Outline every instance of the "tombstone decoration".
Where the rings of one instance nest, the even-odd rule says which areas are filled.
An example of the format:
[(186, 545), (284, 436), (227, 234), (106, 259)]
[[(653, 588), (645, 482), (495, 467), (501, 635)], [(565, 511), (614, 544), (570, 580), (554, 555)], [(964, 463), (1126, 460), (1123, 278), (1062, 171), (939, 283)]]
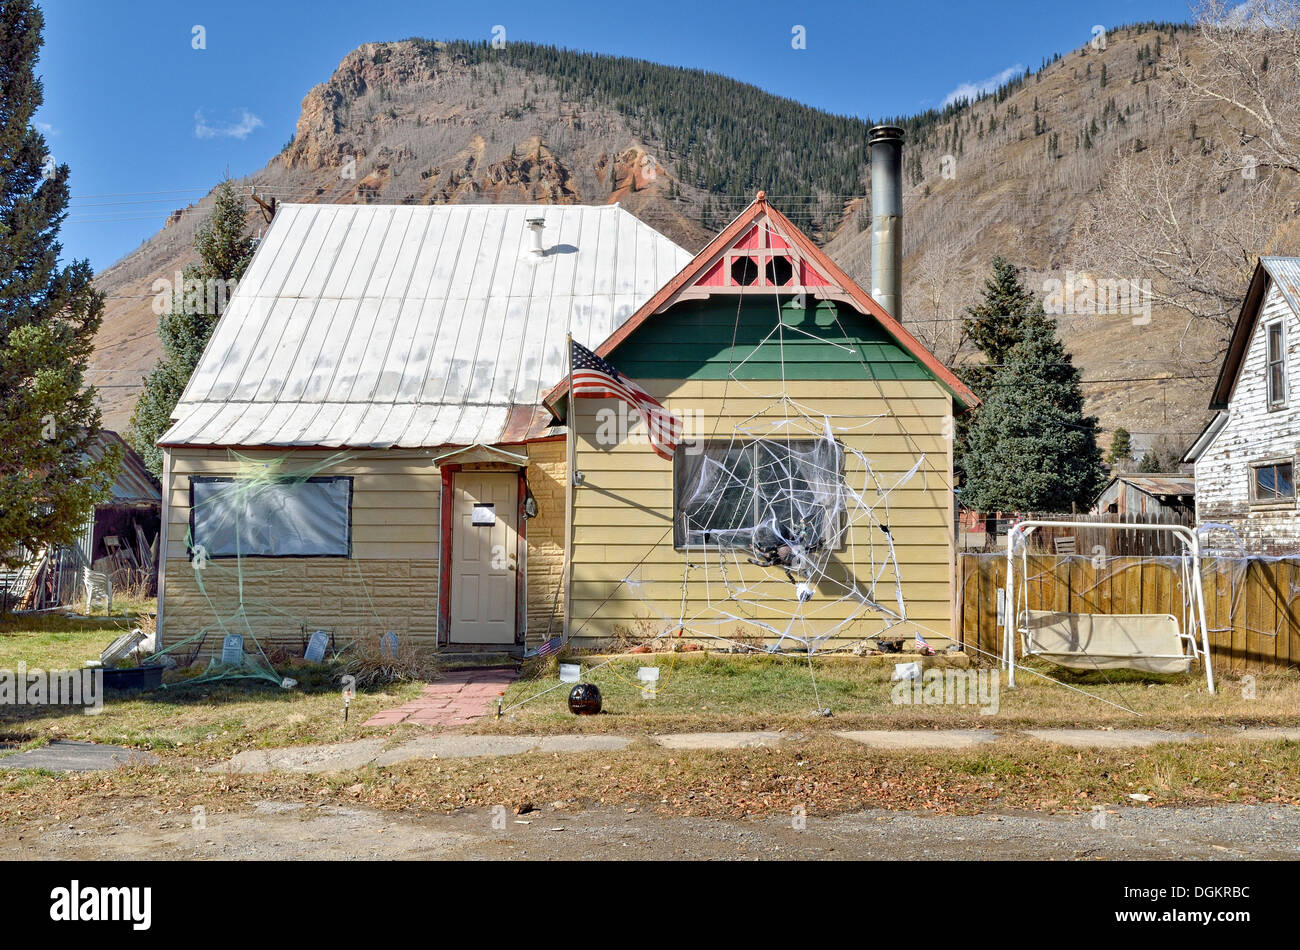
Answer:
[(398, 651), (398, 635), (394, 632), (390, 631), (383, 634), (380, 640), (380, 650), (382, 658), (390, 660), (396, 660)]
[(242, 666), (244, 661), (244, 638), (238, 634), (231, 634), (224, 637), (221, 655), (221, 666)]
[(304, 655), (305, 661), (311, 663), (322, 663), (330, 640), (329, 634), (321, 629), (312, 634)]

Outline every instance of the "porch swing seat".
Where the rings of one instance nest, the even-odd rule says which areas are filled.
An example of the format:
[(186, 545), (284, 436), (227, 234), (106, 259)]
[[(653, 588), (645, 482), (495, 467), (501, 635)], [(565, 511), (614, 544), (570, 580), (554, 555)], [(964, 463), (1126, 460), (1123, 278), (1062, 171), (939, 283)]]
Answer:
[(1082, 670), (1125, 668), (1155, 673), (1186, 673), (1190, 668), (1194, 657), (1184, 653), (1178, 619), (1169, 614), (1096, 614), (1027, 610), (1025, 614), (1024, 642), (1025, 652), (1061, 666)]

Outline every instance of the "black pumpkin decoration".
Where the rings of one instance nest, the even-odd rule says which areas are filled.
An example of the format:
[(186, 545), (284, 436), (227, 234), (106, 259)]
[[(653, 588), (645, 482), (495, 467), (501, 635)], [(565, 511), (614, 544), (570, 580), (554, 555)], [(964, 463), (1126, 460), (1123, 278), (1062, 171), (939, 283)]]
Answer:
[(594, 715), (600, 713), (602, 706), (602, 699), (600, 691), (594, 684), (586, 683), (579, 683), (573, 687), (568, 697), (568, 705), (571, 712), (576, 715)]

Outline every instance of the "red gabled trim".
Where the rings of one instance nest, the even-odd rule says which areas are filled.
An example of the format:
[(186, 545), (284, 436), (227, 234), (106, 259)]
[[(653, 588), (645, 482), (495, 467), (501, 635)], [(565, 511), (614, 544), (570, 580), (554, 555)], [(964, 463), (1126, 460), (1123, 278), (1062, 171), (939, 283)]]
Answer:
[[(683, 270), (656, 293), (595, 350), (597, 355), (605, 359), (646, 321), (671, 303), (688, 287), (717, 285), (714, 271), (720, 272), (718, 258), (755, 227), (758, 219), (765, 214), (802, 258), (801, 275), (803, 286), (837, 286), (866, 314), (874, 318), (899, 345), (922, 364), (966, 409), (979, 405), (979, 400), (957, 376), (859, 286), (785, 216), (767, 203), (765, 193), (760, 191), (756, 199), (703, 249)], [(558, 399), (567, 393), (568, 381), (566, 377), (546, 393), (542, 402), (553, 410)], [(759, 293), (780, 293), (780, 288), (761, 287)]]

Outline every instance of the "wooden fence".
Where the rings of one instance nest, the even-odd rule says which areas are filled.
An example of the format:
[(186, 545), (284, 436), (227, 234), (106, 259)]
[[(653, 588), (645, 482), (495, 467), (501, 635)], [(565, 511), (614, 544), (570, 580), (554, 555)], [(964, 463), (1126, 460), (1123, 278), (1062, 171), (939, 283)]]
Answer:
[[(1271, 560), (1206, 558), (1201, 561), (1207, 624), (1215, 671), (1230, 672), (1268, 671), (1284, 667), (1300, 667), (1300, 559)], [(1028, 557), (1028, 595), (1030, 608), (1083, 613), (1169, 613), (1182, 616), (1182, 582), (1179, 558), (1115, 557), (1095, 559), (1082, 554), (1071, 556), (1032, 554)], [(992, 663), (1003, 647), (997, 614), (998, 591), (1006, 587), (1006, 552), (998, 554), (963, 554), (958, 557), (959, 611), (962, 644), (973, 659)]]
[(963, 550), (984, 553), (1005, 552), (1006, 532), (1014, 522), (1027, 520), (1074, 522), (1083, 523), (1083, 527), (1045, 527), (1036, 529), (1029, 535), (1030, 553), (1063, 554), (1073, 552), (1091, 557), (1100, 552), (1108, 556), (1127, 556), (1148, 557), (1180, 554), (1185, 550), (1182, 541), (1169, 532), (1157, 532), (1134, 529), (1092, 528), (1090, 524), (1165, 524), (1195, 527), (1193, 515), (1188, 511), (1167, 510), (1143, 514), (1091, 513), (1070, 514), (1029, 512), (990, 518), (963, 511), (961, 538)]

